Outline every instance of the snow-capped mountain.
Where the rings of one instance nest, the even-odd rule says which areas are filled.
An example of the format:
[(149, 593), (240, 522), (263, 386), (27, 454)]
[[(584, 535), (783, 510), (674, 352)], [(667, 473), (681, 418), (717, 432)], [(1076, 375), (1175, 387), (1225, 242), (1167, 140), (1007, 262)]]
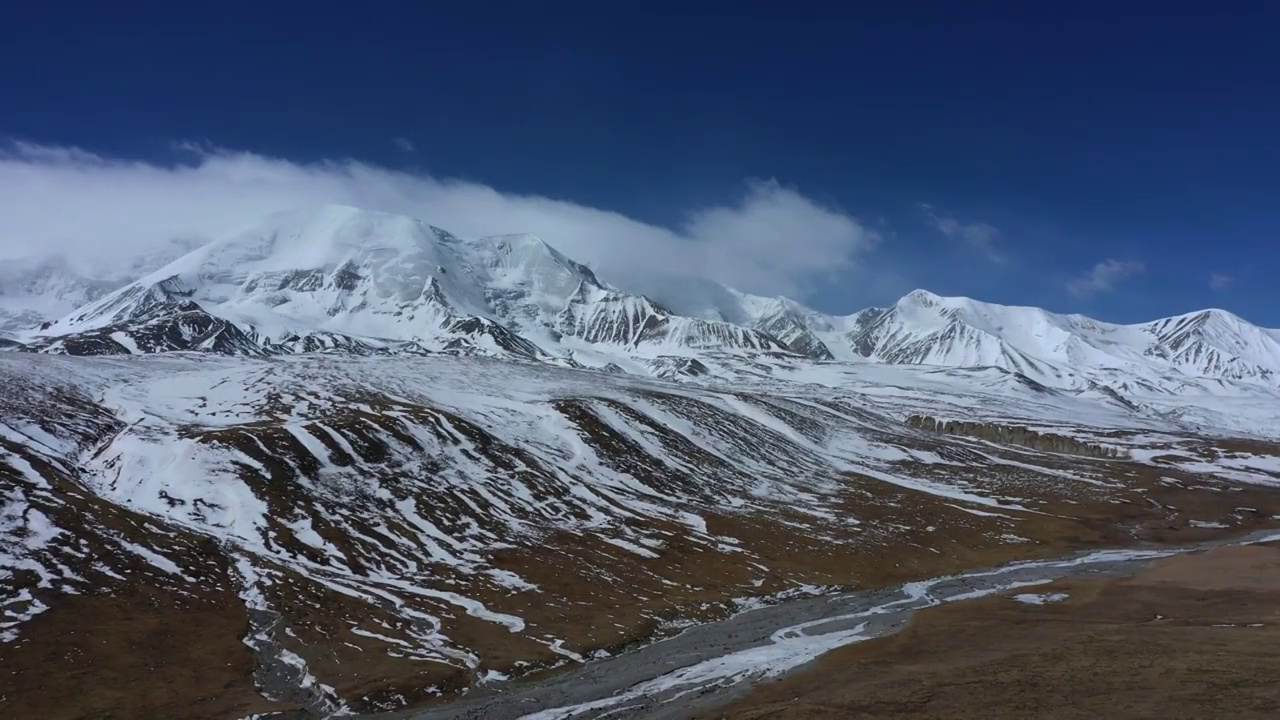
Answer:
[(1131, 326), (1107, 323), (1080, 315), (1062, 315), (1031, 307), (1002, 306), (961, 297), (941, 297), (923, 290), (913, 291), (888, 308), (870, 308), (844, 317), (823, 314), (787, 298), (770, 298), (745, 294), (711, 281), (669, 277), (655, 285), (654, 295), (681, 313), (739, 324), (772, 335), (794, 352), (816, 360), (863, 361), (896, 364), (1002, 368), (1051, 386), (1086, 389), (1097, 383), (1118, 386), (1137, 383), (1176, 392), (1179, 379), (1198, 378), (1274, 383), (1280, 378), (1280, 331), (1259, 328), (1228, 312), (1213, 309)]
[(201, 243), (188, 239), (176, 239), (156, 247), (150, 247), (138, 252), (118, 255), (113, 258), (70, 258), (63, 254), (36, 255), (0, 261), (0, 333), (18, 331), (60, 318), (145, 274), (195, 249)]
[(772, 352), (797, 363), (850, 362), (999, 368), (1047, 386), (1087, 392), (1100, 387), (1179, 393), (1184, 382), (1213, 381), (1280, 383), (1280, 331), (1259, 328), (1225, 311), (1211, 310), (1135, 325), (1120, 325), (1028, 307), (1011, 307), (914, 291), (891, 306), (838, 316), (821, 313), (787, 298), (753, 296), (707, 280), (676, 278), (646, 286), (649, 296), (624, 292), (533, 235), (463, 239), (412, 218), (328, 205), (319, 209), (278, 214), (249, 229), (192, 251), (114, 291), (76, 276), (63, 264), (17, 272), (32, 296), (86, 304), (44, 327), (6, 339), (35, 350), (73, 354), (112, 354), (196, 350), (226, 354), (275, 355), (328, 350), (362, 355), (444, 353), (494, 356), (654, 375), (715, 375), (724, 364), (709, 357), (728, 352), (732, 373), (749, 356)]
[(1224, 310), (1211, 309), (1147, 323), (1141, 327), (1156, 340), (1148, 351), (1190, 374), (1237, 379), (1274, 379), (1280, 364), (1280, 331), (1260, 328)]
[(543, 359), (587, 353), (601, 347), (642, 356), (654, 356), (681, 349), (783, 350), (781, 344), (766, 334), (724, 323), (675, 316), (646, 298), (624, 294), (600, 282), (592, 272), (535, 237), (521, 235), (465, 240), (411, 218), (329, 205), (318, 210), (277, 214), (262, 224), (192, 252), (43, 328), (34, 345), (48, 351), (90, 354), (194, 349), (236, 354), (276, 354), (332, 348), (369, 352), (450, 351)]
[(646, 287), (658, 300), (682, 315), (730, 323), (754, 329), (772, 335), (792, 352), (817, 360), (850, 359), (849, 353), (843, 352), (846, 345), (841, 336), (852, 329), (851, 317), (840, 317), (823, 314), (786, 297), (766, 297), (748, 294), (706, 279), (672, 276), (651, 281)]
[(1158, 383), (1167, 387), (1179, 377), (1256, 381), (1274, 384), (1280, 367), (1280, 347), (1275, 332), (1258, 328), (1224, 311), (1212, 310), (1142, 324), (1124, 325), (1105, 323), (1080, 315), (1058, 315), (1038, 308), (995, 305), (964, 298), (945, 298), (917, 289), (889, 308), (868, 310), (857, 315), (860, 327), (846, 337), (859, 354), (873, 361), (900, 364), (942, 365), (956, 367), (993, 366), (1020, 373), (1046, 384), (1080, 387), (1092, 381)]
[(109, 281), (85, 277), (71, 268), (64, 257), (54, 256), (11, 260), (0, 265), (0, 331), (11, 331), (33, 326), (69, 313), (78, 307), (97, 299), (119, 286)]

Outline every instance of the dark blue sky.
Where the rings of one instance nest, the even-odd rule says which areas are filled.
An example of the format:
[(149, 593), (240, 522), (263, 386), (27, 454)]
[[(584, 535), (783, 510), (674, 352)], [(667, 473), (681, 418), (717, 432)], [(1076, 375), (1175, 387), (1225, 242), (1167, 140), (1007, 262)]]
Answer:
[[(193, 140), (300, 161), (346, 158), (484, 182), (506, 192), (535, 193), (615, 210), (652, 223), (676, 225), (689, 209), (739, 198), (746, 178), (771, 178), (879, 228), (885, 239), (856, 272), (816, 284), (807, 300), (825, 310), (846, 312), (865, 301), (887, 302), (913, 287), (1129, 321), (1220, 305), (1268, 326), (1280, 326), (1273, 279), (1280, 265), (1280, 17), (1263, 3), (1140, 4), (974, 3), (898, 3), (890, 10), (841, 9), (800, 3), (646, 4), (574, 3), (370, 3), (352, 4), (36, 6), (7, 7), (0, 35), (0, 136), (81, 147), (106, 155), (164, 161), (174, 141)], [(999, 263), (931, 226), (918, 204), (930, 203), (938, 215), (998, 227)], [(1067, 282), (1108, 258), (1146, 266), (1087, 298), (1066, 292)], [(394, 147), (397, 136), (413, 142), (413, 155)]]

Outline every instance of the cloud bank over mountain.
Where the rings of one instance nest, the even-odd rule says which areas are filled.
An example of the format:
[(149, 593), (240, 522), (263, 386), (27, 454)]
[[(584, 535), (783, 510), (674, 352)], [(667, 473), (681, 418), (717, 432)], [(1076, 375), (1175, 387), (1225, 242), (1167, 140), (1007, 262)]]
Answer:
[(810, 280), (855, 267), (861, 256), (877, 244), (879, 235), (852, 216), (771, 180), (749, 180), (736, 203), (689, 209), (678, 227), (660, 227), (614, 211), (541, 196), (507, 193), (484, 184), (386, 168), (350, 159), (303, 163), (254, 153), (190, 145), (180, 147), (187, 161), (171, 164), (106, 157), (71, 147), (13, 143), (0, 152), (0, 257), (17, 257), (61, 251), (80, 264), (92, 265), (100, 255), (165, 246), (175, 238), (210, 239), (228, 234), (279, 210), (337, 203), (416, 216), (466, 237), (532, 232), (618, 281), (643, 285), (646, 278), (674, 273), (706, 277), (752, 292), (803, 297)]

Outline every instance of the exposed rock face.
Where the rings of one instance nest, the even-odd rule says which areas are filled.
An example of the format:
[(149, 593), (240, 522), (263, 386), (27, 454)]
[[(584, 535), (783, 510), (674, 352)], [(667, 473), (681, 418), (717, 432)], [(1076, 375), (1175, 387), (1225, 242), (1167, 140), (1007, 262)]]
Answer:
[(967, 421), (941, 421), (926, 415), (912, 415), (906, 421), (911, 426), (943, 434), (975, 437), (997, 443), (1022, 446), (1041, 451), (1101, 458), (1122, 457), (1120, 450), (1116, 447), (1084, 442), (1068, 437), (1051, 433), (1041, 433), (1022, 426), (1011, 426), (992, 423)]

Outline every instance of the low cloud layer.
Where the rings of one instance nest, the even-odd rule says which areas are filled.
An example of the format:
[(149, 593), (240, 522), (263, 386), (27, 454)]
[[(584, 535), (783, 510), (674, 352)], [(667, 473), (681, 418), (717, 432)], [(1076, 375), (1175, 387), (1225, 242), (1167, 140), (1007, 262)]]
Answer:
[(1066, 286), (1069, 293), (1077, 299), (1087, 299), (1114, 290), (1122, 280), (1145, 273), (1145, 266), (1142, 262), (1107, 259), (1096, 264), (1092, 269), (1080, 276), (1069, 281)]
[(465, 237), (522, 232), (535, 233), (574, 259), (590, 264), (606, 278), (621, 284), (642, 284), (645, 278), (676, 272), (706, 277), (750, 292), (804, 297), (811, 280), (850, 268), (878, 241), (878, 236), (852, 217), (771, 181), (749, 181), (736, 204), (691, 209), (679, 228), (663, 228), (611, 211), (543, 197), (504, 193), (489, 186), (404, 172), (355, 161), (301, 163), (244, 152), (186, 146), (191, 162), (172, 166), (104, 157), (73, 148), (18, 143), (0, 152), (0, 258), (63, 252), (84, 264), (100, 257), (145, 251), (179, 238), (212, 239), (240, 229), (275, 211), (334, 202), (411, 215)]

